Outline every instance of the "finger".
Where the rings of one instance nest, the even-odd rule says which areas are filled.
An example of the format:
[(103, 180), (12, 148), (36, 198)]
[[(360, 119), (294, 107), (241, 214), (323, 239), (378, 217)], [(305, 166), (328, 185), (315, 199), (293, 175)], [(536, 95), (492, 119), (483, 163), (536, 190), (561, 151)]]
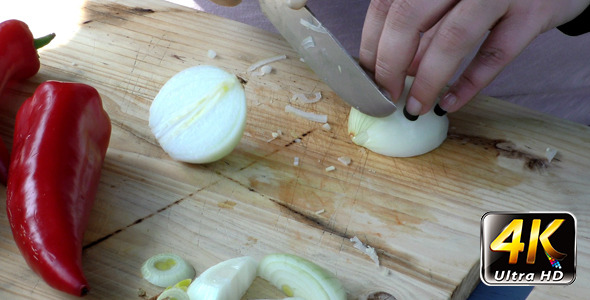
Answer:
[(423, 114), (430, 110), (438, 95), (455, 73), (461, 62), (479, 43), (488, 31), (506, 12), (508, 8), (507, 1), (465, 0), (456, 5), (445, 18), (421, 60), (406, 104), (408, 113), (415, 115)]
[(538, 35), (541, 33), (541, 27), (531, 24), (527, 24), (526, 18), (518, 17), (504, 19), (494, 27), (474, 58), (466, 69), (459, 78), (449, 89), (442, 98), (440, 102), (440, 107), (446, 111), (453, 112), (457, 110), (470, 101), (473, 97), (493, 80), (503, 69), (508, 64)]
[(377, 48), (385, 22), (386, 17), (393, 0), (371, 0), (366, 16), (361, 35), (361, 43), (359, 53), (359, 60), (362, 65), (370, 71), (374, 72), (377, 52)]
[(423, 57), (425, 53), (436, 33), (440, 27), (445, 18), (443, 18), (438, 22), (431, 28), (426, 31), (422, 36), (419, 43), (418, 49), (407, 71), (408, 76), (415, 76), (418, 68)]
[(398, 0), (393, 2), (388, 13), (379, 42), (375, 64), (375, 75), (376, 81), (388, 91), (393, 99), (398, 99), (402, 92), (407, 71), (418, 49), (420, 38), (420, 34), (435, 24), (454, 2), (449, 0), (445, 1), (415, 0)]

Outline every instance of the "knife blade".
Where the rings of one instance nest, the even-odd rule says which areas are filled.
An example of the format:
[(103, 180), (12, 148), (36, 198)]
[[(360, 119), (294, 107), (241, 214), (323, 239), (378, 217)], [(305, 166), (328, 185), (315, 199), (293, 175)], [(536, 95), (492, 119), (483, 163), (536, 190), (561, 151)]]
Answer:
[(395, 112), (396, 106), (379, 88), (360, 66), (347, 52), (333, 35), (319, 22), (307, 7), (296, 10), (289, 8), (285, 0), (259, 0), (262, 11), (285, 39), (303, 59), (306, 64), (345, 102), (365, 114), (377, 117), (385, 117)]

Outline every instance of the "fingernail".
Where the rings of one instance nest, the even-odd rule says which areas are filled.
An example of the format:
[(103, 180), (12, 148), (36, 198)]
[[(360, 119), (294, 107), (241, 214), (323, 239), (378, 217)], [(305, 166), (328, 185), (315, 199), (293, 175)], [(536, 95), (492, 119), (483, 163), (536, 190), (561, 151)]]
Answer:
[(434, 113), (439, 116), (443, 116), (448, 112), (446, 111), (440, 107), (441, 106), (437, 103), (434, 108)]
[(410, 115), (412, 114), (408, 113), (407, 108), (408, 107), (404, 106), (403, 111), (403, 113), (406, 119), (410, 121), (415, 121), (417, 120), (419, 116), (417, 115)]
[(422, 108), (422, 104), (415, 98), (413, 97), (409, 97), (404, 108), (404, 114), (408, 120), (413, 121), (417, 119), (420, 114)]
[(441, 108), (445, 111), (447, 111), (456, 103), (457, 99), (457, 97), (452, 93), (447, 93), (441, 100), (439, 104)]

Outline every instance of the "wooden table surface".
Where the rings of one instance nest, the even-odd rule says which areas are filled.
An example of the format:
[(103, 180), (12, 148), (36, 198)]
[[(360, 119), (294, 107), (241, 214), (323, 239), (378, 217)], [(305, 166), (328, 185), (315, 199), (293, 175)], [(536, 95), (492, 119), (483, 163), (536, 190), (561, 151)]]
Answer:
[[(42, 68), (35, 77), (10, 87), (2, 96), (0, 135), (10, 147), (15, 113), (22, 102), (46, 79), (89, 83), (100, 92), (114, 128), (83, 250), (84, 268), (92, 289), (88, 299), (135, 299), (140, 288), (152, 296), (161, 291), (141, 278), (140, 267), (144, 260), (157, 253), (172, 252), (185, 257), (200, 272), (223, 260), (247, 254), (258, 259), (272, 252), (286, 252), (301, 255), (336, 273), (352, 298), (383, 290), (400, 299), (465, 299), (479, 280), (479, 222), (486, 211), (572, 211), (578, 219), (578, 277), (571, 287), (536, 287), (531, 294), (535, 298), (576, 298), (587, 291), (590, 280), (589, 225), (590, 215), (590, 128), (537, 113), (483, 95), (456, 114), (450, 115), (449, 137), (438, 150), (415, 158), (388, 158), (355, 146), (348, 137), (346, 122), (349, 108), (304, 64), (281, 37), (240, 23), (155, 0), (91, 0), (48, 3), (43, 1), (21, 1), (26, 5), (3, 8), (0, 19), (18, 18), (29, 23), (36, 37), (55, 30), (59, 38), (40, 53)], [(248, 119), (244, 137), (232, 153), (220, 161), (205, 165), (192, 165), (172, 161), (159, 146), (148, 126), (149, 105), (163, 84), (178, 71), (200, 64), (216, 65), (247, 80)], [(0, 298), (63, 299), (67, 296), (49, 287), (28, 269), (13, 241), (5, 213), (1, 213), (0, 222)], [(332, 131), (323, 131), (320, 125), (283, 112), (287, 103), (310, 112), (327, 114)], [(272, 64), (274, 73), (261, 77), (251, 76), (245, 69), (256, 61), (284, 53), (289, 58)], [(244, 298), (250, 299), (281, 296), (264, 282), (258, 279)], [(349, 239), (355, 236), (378, 251), (380, 267), (353, 246)], [(301, 104), (290, 100), (293, 93), (310, 93), (320, 91), (324, 96), (318, 104)], [(557, 158), (550, 163), (544, 162), (546, 147), (558, 149)], [(344, 166), (336, 160), (341, 156), (352, 157), (352, 165)], [(216, 59), (207, 58), (209, 48), (219, 53)], [(284, 133), (278, 139), (268, 141), (278, 129)], [(337, 168), (332, 173), (324, 170), (331, 164)], [(300, 157), (300, 166), (293, 166), (294, 157)], [(5, 212), (5, 202), (0, 200), (0, 210)]]

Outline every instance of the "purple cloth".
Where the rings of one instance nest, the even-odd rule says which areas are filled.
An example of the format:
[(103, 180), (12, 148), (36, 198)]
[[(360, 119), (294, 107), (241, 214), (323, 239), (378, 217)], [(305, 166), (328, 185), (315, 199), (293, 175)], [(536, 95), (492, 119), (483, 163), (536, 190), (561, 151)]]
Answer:
[[(483, 90), (482, 94), (505, 100), (548, 114), (590, 126), (590, 34), (574, 37), (567, 36), (555, 29), (538, 36), (488, 87)], [(362, 28), (365, 16), (370, 0), (346, 0), (345, 4), (340, 0), (309, 0), (308, 5), (316, 16), (339, 40), (352, 56), (358, 56)], [(272, 25), (261, 12), (257, 0), (244, 0), (239, 6), (230, 8), (216, 5), (207, 0), (193, 0), (197, 7), (204, 11), (248, 24), (273, 32), (277, 32)]]

